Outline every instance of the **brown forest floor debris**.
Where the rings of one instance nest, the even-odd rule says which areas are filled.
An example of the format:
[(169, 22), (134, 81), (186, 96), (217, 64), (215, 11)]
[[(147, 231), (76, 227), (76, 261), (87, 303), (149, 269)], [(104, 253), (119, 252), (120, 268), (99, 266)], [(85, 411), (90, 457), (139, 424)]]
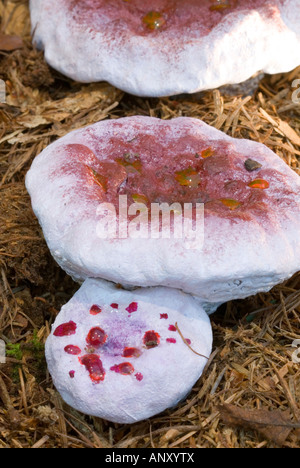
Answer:
[[(64, 404), (53, 387), (44, 358), (44, 344), (53, 321), (62, 306), (79, 287), (55, 263), (49, 253), (38, 224), (31, 210), (29, 197), (24, 186), (24, 177), (34, 157), (51, 142), (72, 130), (103, 119), (112, 119), (136, 114), (156, 116), (165, 119), (182, 116), (199, 118), (232, 136), (249, 138), (266, 144), (300, 175), (300, 104), (292, 100), (294, 79), (300, 79), (300, 68), (289, 73), (262, 77), (253, 96), (231, 95), (224, 89), (160, 99), (144, 99), (128, 95), (105, 83), (85, 85), (69, 80), (48, 67), (41, 52), (35, 50), (31, 43), (27, 0), (0, 0), (1, 31), (0, 38), (0, 78), (6, 82), (7, 103), (0, 104), (0, 338), (7, 343), (7, 363), (0, 365), (0, 447), (27, 448), (57, 447), (132, 448), (201, 448), (223, 447), (227, 448), (300, 447), (300, 366), (292, 360), (294, 340), (300, 339), (300, 274), (266, 294), (261, 294), (242, 301), (231, 301), (211, 317), (214, 333), (214, 351), (203, 375), (186, 400), (176, 407), (146, 421), (128, 426), (119, 425), (81, 414)], [(3, 39), (3, 33), (12, 37)]]

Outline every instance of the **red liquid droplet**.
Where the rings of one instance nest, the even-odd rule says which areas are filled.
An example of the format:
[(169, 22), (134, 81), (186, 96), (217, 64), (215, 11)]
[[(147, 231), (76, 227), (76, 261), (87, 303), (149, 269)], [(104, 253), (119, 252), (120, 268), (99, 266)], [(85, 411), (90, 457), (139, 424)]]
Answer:
[(70, 378), (74, 378), (75, 376), (75, 372), (76, 371), (72, 370), (70, 371), (69, 372)]
[(118, 309), (119, 305), (117, 303), (113, 303), (109, 306), (116, 309)]
[(159, 345), (160, 341), (160, 335), (154, 331), (153, 330), (151, 331), (147, 331), (144, 336), (143, 341), (145, 345), (148, 349), (153, 348)]
[(101, 361), (99, 356), (95, 354), (87, 354), (80, 358), (79, 359), (80, 363), (85, 366), (86, 370), (90, 373), (89, 374), (90, 377), (93, 382), (98, 383), (104, 380), (105, 376), (105, 372), (103, 368), (102, 361)]
[(177, 330), (177, 329), (174, 325), (170, 325), (168, 328), (169, 331), (176, 332)]
[(107, 339), (107, 335), (106, 335), (104, 330), (99, 327), (93, 327), (89, 332), (86, 339), (86, 342), (90, 345), (94, 347), (98, 347), (103, 345), (106, 341)]
[(164, 313), (165, 314), (160, 314), (160, 319), (168, 319), (168, 314)]
[(172, 338), (168, 338), (165, 340), (169, 343), (176, 343), (176, 339)]
[(81, 353), (81, 349), (78, 347), (73, 345), (69, 345), (64, 348), (64, 350), (65, 352), (72, 355), (77, 355)]
[(93, 305), (90, 309), (90, 314), (93, 315), (97, 315), (102, 312), (102, 309), (97, 305)]
[(134, 372), (134, 368), (131, 363), (127, 362), (116, 365), (113, 366), (109, 369), (117, 373), (119, 373), (123, 375), (129, 375), (133, 373)]
[(76, 332), (77, 325), (72, 321), (70, 321), (70, 322), (59, 325), (56, 329), (53, 334), (58, 337), (69, 336), (74, 335)]
[(142, 381), (143, 379), (143, 375), (140, 373), (136, 373), (135, 376), (138, 381)]
[(125, 347), (123, 353), (123, 357), (131, 358), (132, 357), (139, 357), (141, 355), (141, 351), (137, 348), (133, 347)]
[(137, 302), (133, 302), (125, 309), (130, 313), (132, 313), (137, 311), (138, 307), (138, 303)]
[(187, 343), (187, 344), (191, 345), (191, 340), (187, 338), (185, 338), (185, 340)]

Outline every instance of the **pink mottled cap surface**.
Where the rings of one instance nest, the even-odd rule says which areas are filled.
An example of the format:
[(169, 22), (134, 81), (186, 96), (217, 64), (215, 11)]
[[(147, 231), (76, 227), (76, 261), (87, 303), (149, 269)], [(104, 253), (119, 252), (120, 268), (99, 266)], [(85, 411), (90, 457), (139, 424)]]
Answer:
[(131, 423), (148, 418), (170, 407), (174, 406), (188, 394), (200, 376), (211, 352), (212, 342), (212, 332), (208, 316), (191, 296), (170, 288), (145, 288), (129, 291), (116, 288), (113, 284), (101, 280), (89, 279), (82, 286), (72, 299), (62, 309), (52, 327), (52, 331), (46, 343), (46, 356), (49, 370), (57, 389), (68, 404), (84, 413), (120, 423)]
[[(129, 117), (116, 120), (107, 120), (73, 132), (53, 143), (36, 157), (26, 178), (26, 185), (31, 197), (33, 209), (41, 224), (47, 242), (52, 254), (62, 268), (76, 279), (83, 280), (89, 277), (102, 278), (128, 286), (163, 286), (181, 289), (198, 297), (201, 302), (215, 305), (232, 299), (243, 298), (261, 291), (267, 291), (300, 270), (300, 178), (287, 164), (263, 144), (241, 139), (234, 139), (196, 119), (184, 117), (167, 121), (148, 117)], [(164, 239), (162, 229), (156, 239), (152, 224), (153, 205), (164, 209), (171, 206), (175, 207), (174, 227)], [(184, 208), (186, 204), (203, 207), (204, 213), (194, 232), (195, 223), (177, 235), (175, 231), (175, 218), (186, 221)], [(126, 198), (127, 220), (119, 201)], [(110, 215), (114, 215), (115, 225), (110, 222)], [(135, 206), (135, 213), (129, 210)], [(101, 210), (107, 206), (107, 212)]]
[(257, 72), (276, 73), (289, 71), (300, 64), (300, 0), (200, 0), (154, 0), (150, 2), (137, 0), (54, 0), (50, 2), (43, 0), (30, 0), (30, 6), (34, 43), (45, 50), (45, 56), (50, 65), (71, 78), (84, 82), (107, 81), (121, 89), (136, 95), (159, 96), (210, 89), (226, 84), (243, 82)]

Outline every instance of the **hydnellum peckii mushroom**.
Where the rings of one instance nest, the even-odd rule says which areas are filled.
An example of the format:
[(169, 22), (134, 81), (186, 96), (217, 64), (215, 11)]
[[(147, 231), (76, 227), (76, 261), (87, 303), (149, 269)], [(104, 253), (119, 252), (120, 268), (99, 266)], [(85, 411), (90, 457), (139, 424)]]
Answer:
[[(288, 165), (264, 145), (251, 141), (232, 138), (196, 119), (184, 117), (168, 121), (147, 117), (128, 117), (121, 119), (104, 121), (71, 133), (52, 144), (36, 157), (26, 179), (27, 188), (31, 196), (33, 209), (41, 223), (50, 251), (61, 267), (75, 279), (86, 282), (58, 317), (47, 346), (47, 357), (52, 375), (63, 396), (77, 408), (114, 420), (131, 422), (176, 403), (191, 387), (202, 371), (205, 359), (194, 352), (209, 357), (211, 331), (204, 318), (202, 307), (208, 313), (213, 312), (221, 303), (267, 291), (300, 270), (300, 178)], [(106, 400), (110, 383), (115, 390), (121, 371), (119, 366), (126, 362), (128, 393), (132, 387), (140, 391), (146, 380), (139, 382), (135, 374), (150, 375), (150, 366), (157, 367), (157, 380), (168, 366), (169, 353), (176, 353), (180, 372), (172, 368), (179, 380), (187, 358), (180, 359), (183, 347), (195, 366), (191, 379), (181, 378), (187, 384), (177, 392), (170, 392), (170, 399), (162, 399), (158, 392), (145, 400), (143, 414), (140, 408), (140, 396), (137, 400), (138, 409), (127, 406), (128, 419), (122, 414), (116, 415), (117, 400), (111, 403)], [(154, 331), (162, 337), (159, 346), (137, 358), (119, 360), (123, 348), (140, 348), (142, 336), (147, 331)], [(100, 364), (97, 357), (90, 363), (86, 355), (95, 355), (85, 342), (92, 327), (100, 327)], [(91, 377), (94, 367), (107, 376), (107, 380), (96, 382)], [(198, 303), (200, 323), (189, 328), (189, 309), (193, 322)], [(91, 401), (92, 391), (100, 397), (103, 381), (103, 402)], [(140, 288), (129, 292), (98, 279), (122, 285), (124, 289)], [(87, 392), (86, 403), (78, 392), (80, 386)], [(69, 339), (61, 337), (63, 323)], [(122, 394), (112, 391), (112, 398), (123, 398)], [(169, 323), (174, 326), (174, 336), (168, 327)], [(117, 313), (112, 304), (121, 305)], [(183, 337), (192, 340), (191, 347)], [(165, 313), (170, 321), (162, 320)], [(110, 409), (105, 413), (102, 404)], [(199, 358), (198, 366), (193, 362)]]
[(155, 0), (149, 2), (137, 0), (54, 0), (50, 3), (43, 0), (30, 0), (30, 6), (35, 45), (45, 50), (45, 57), (49, 64), (69, 77), (82, 82), (107, 81), (125, 91), (142, 96), (160, 96), (211, 89), (227, 84), (240, 83), (259, 71), (270, 73), (287, 72), (300, 64), (300, 6), (298, 0)]
[(175, 289), (159, 287), (138, 289), (134, 291), (125, 291), (103, 280), (88, 279), (67, 305), (63, 307), (57, 318), (46, 344), (46, 355), (49, 369), (56, 387), (66, 402), (75, 408), (85, 413), (121, 423), (132, 423), (152, 416), (176, 404), (185, 397), (200, 376), (211, 352), (212, 340), (211, 326), (208, 316), (192, 297)]

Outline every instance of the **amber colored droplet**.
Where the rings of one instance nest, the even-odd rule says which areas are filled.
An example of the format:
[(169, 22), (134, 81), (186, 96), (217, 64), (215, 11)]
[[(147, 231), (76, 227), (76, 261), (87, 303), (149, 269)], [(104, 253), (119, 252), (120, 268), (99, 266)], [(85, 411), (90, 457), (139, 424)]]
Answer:
[(220, 202), (231, 210), (234, 210), (238, 208), (242, 205), (242, 203), (237, 201), (238, 200), (230, 199), (219, 199)]
[(201, 157), (205, 159), (214, 155), (214, 150), (210, 147), (206, 149), (201, 152)]
[(125, 310), (129, 312), (130, 313), (136, 312), (138, 308), (138, 303), (136, 302), (132, 302)]
[(165, 340), (169, 343), (176, 343), (176, 339), (172, 338), (168, 338)]
[(149, 29), (154, 30), (158, 29), (164, 25), (166, 21), (161, 13), (156, 11), (151, 11), (143, 17), (143, 22)]
[(102, 311), (101, 307), (97, 305), (93, 305), (90, 309), (90, 314), (93, 315), (97, 315), (102, 312)]
[(70, 322), (59, 325), (55, 330), (53, 334), (57, 337), (61, 337), (74, 335), (76, 332), (77, 325), (72, 321), (70, 321)]
[(106, 177), (100, 174), (95, 170), (89, 166), (86, 166), (90, 175), (92, 176), (92, 180), (106, 192), (107, 192), (107, 186), (108, 182)]
[(106, 335), (104, 330), (99, 327), (93, 327), (89, 332), (86, 339), (86, 342), (90, 345), (94, 347), (98, 347), (103, 345), (106, 341), (107, 339), (107, 335)]
[(137, 349), (139, 348), (131, 347), (125, 347), (123, 353), (123, 357), (129, 358), (134, 357), (139, 357), (141, 354), (141, 350)]
[(269, 182), (263, 179), (255, 179), (255, 180), (249, 183), (248, 186), (252, 188), (263, 189), (268, 189), (269, 187)]
[(89, 373), (89, 375), (92, 381), (97, 384), (104, 380), (105, 376), (105, 372), (102, 363), (99, 356), (95, 354), (87, 354), (80, 358), (79, 359), (80, 363), (85, 366), (86, 369)]
[(153, 348), (159, 345), (160, 341), (160, 335), (154, 331), (152, 330), (146, 332), (143, 339), (144, 344), (148, 349)]
[(190, 188), (194, 188), (198, 186), (200, 184), (201, 180), (199, 173), (194, 169), (190, 167), (186, 169), (185, 170), (176, 172), (175, 174), (175, 178), (178, 183), (182, 186), (186, 186)]
[(111, 367), (110, 370), (115, 371), (113, 372), (119, 373), (123, 375), (129, 375), (133, 373), (134, 372), (134, 368), (131, 363), (127, 362), (123, 362), (125, 363), (118, 364)]
[(79, 355), (81, 353), (81, 349), (77, 346), (71, 345), (69, 345), (65, 347), (64, 350), (67, 354), (74, 355)]
[(127, 174), (131, 173), (136, 174), (136, 173), (140, 174), (142, 170), (142, 164), (141, 160), (137, 157), (133, 157), (131, 158), (129, 154), (128, 156), (124, 156), (124, 158), (118, 158), (117, 157), (116, 162), (121, 165), (125, 168)]
[(135, 203), (142, 203), (147, 205), (149, 203), (149, 199), (144, 195), (140, 194), (132, 194), (132, 198)]
[(216, 10), (218, 11), (223, 10), (229, 8), (230, 8), (233, 6), (232, 3), (227, 0), (213, 0), (213, 5), (210, 6), (210, 10), (212, 11)]

